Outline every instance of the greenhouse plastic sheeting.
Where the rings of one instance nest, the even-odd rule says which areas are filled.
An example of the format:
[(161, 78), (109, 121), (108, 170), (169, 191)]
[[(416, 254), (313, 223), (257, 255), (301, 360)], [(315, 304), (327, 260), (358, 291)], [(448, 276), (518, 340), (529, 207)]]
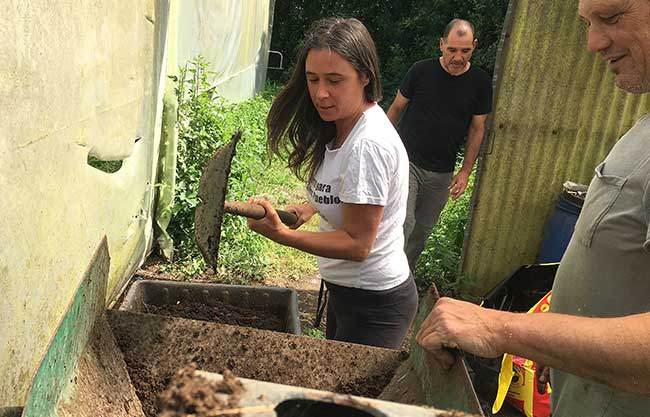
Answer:
[(268, 52), (270, 44), (269, 26), (272, 18), (270, 14), (274, 0), (196, 0), (179, 2), (178, 7), (176, 57), (178, 63), (181, 65), (201, 54), (210, 64), (210, 70), (214, 72), (210, 80), (217, 88), (220, 94), (232, 100), (237, 101), (248, 98), (257, 91), (263, 88), (268, 60)]
[[(173, 187), (173, 171), (169, 154), (159, 157), (161, 141), (166, 152), (174, 152), (173, 123), (168, 123), (162, 140), (163, 96), (173, 112), (173, 90), (167, 83), (167, 71), (198, 52), (213, 60), (213, 69), (219, 74), (214, 83), (233, 86), (225, 89), (238, 98), (252, 95), (265, 70), (265, 60), (260, 57), (267, 48), (269, 1), (201, 1), (133, 0), (126, 8), (121, 0), (107, 0), (91, 2), (7, 0), (0, 18), (0, 125), (0, 292), (3, 298), (0, 309), (0, 409), (23, 405), (30, 382), (100, 240), (106, 235), (111, 259), (106, 297), (112, 300), (143, 260), (153, 241), (153, 211), (159, 158), (167, 163), (164, 182)], [(89, 156), (100, 161), (122, 161), (117, 172), (108, 173), (88, 165)], [(201, 41), (197, 46), (189, 47), (195, 34)], [(171, 201), (168, 186), (165, 205)], [(228, 52), (222, 58), (217, 51)]]

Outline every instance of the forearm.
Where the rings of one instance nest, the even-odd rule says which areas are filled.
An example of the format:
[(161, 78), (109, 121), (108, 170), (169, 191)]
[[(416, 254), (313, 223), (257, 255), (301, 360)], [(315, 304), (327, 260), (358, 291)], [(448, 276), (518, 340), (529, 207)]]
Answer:
[(409, 99), (405, 98), (401, 92), (399, 88), (396, 93), (395, 98), (388, 110), (387, 116), (395, 128), (397, 128), (402, 114), (409, 102)]
[(318, 256), (335, 259), (340, 259), (360, 262), (366, 259), (370, 251), (371, 247), (361, 240), (356, 239), (344, 230), (338, 230), (330, 232), (313, 232), (287, 229), (282, 231), (279, 235), (273, 238), (275, 242)]
[(397, 107), (394, 103), (393, 105), (391, 105), (387, 113), (387, 116), (393, 125), (393, 126), (397, 128), (400, 118), (402, 111), (402, 109)]
[(468, 137), (461, 171), (464, 171), (469, 174), (471, 172), (474, 165), (478, 157), (480, 150), (484, 134), (484, 128), (471, 128), (468, 133)]
[(300, 231), (285, 227), (275, 211), (268, 201), (251, 199), (251, 203), (258, 203), (266, 209), (266, 216), (259, 220), (248, 219), (249, 228), (283, 245), (292, 247), (314, 255), (330, 258), (361, 262), (367, 258), (376, 239), (379, 225), (383, 214), (383, 206), (374, 205), (342, 203), (343, 224), (340, 229), (329, 232), (318, 232)]
[(551, 313), (531, 314), (503, 313), (497, 341), (502, 351), (527, 358), (550, 367), (600, 382), (621, 390), (645, 394), (650, 394), (650, 348), (650, 314), (608, 319), (578, 317)]

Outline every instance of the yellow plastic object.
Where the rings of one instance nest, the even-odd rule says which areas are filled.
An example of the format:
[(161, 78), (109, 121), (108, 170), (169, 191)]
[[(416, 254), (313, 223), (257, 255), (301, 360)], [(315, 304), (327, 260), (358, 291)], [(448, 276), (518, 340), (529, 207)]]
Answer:
[[(493, 414), (497, 413), (501, 408), (505, 399), (508, 395), (523, 402), (524, 407), (524, 411), (527, 417), (533, 417), (533, 403), (534, 391), (536, 388), (536, 381), (533, 360), (525, 359), (522, 366), (517, 366), (517, 372), (523, 372), (513, 384), (513, 376), (515, 375), (514, 356), (507, 353), (503, 355), (501, 367), (498, 379), (499, 383), (496, 397), (492, 409)], [(529, 310), (527, 314), (548, 312), (550, 308), (550, 304), (552, 296), (552, 291), (550, 291)], [(550, 393), (550, 387), (547, 383), (547, 392)]]
[(508, 392), (514, 373), (512, 365), (513, 356), (510, 354), (504, 354), (503, 357), (500, 371), (498, 381), (498, 389), (496, 397), (492, 409), (492, 413), (496, 414), (501, 408)]

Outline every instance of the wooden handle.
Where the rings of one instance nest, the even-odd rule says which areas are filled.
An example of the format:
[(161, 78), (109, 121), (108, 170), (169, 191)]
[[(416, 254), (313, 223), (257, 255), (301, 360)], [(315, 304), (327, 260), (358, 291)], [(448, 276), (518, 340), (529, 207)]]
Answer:
[[(258, 220), (266, 216), (266, 211), (262, 205), (242, 202), (232, 202), (226, 201), (224, 204), (224, 211), (227, 213), (246, 217)], [(281, 210), (276, 210), (280, 219), (285, 225), (290, 226), (296, 223), (298, 220), (297, 216), (293, 213)]]

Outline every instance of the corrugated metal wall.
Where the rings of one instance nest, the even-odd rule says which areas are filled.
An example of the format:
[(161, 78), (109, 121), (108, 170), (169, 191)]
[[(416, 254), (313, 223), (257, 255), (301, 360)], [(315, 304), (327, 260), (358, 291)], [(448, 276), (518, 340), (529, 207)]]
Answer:
[(494, 113), (485, 146), (485, 153), (479, 167), (478, 183), (475, 190), (461, 267), (463, 273), (475, 278), (466, 290), (475, 295), (483, 295), (522, 265), (535, 262), (542, 240), (544, 227), (554, 207), (565, 179), (588, 184), (598, 163), (604, 158), (618, 138), (643, 114), (650, 110), (650, 97), (629, 95), (615, 88), (613, 77), (600, 59), (586, 52), (586, 26), (577, 19), (578, 0), (511, 0), (510, 9), (506, 19), (504, 43), (498, 63)]

